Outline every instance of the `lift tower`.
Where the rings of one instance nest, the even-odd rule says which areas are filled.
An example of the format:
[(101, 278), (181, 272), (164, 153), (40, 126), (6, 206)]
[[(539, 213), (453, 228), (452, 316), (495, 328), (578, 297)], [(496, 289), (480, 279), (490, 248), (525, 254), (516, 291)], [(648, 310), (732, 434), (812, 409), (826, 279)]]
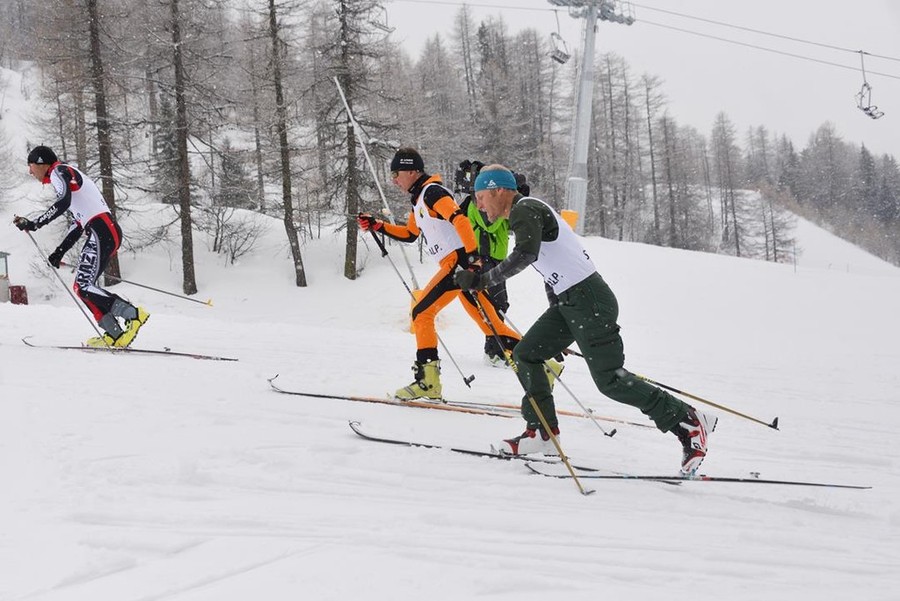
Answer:
[(582, 236), (584, 231), (587, 184), (587, 160), (590, 135), (593, 88), (596, 27), (598, 19), (629, 25), (634, 22), (630, 3), (613, 0), (547, 0), (553, 5), (567, 7), (570, 17), (586, 19), (584, 31), (583, 53), (576, 93), (575, 116), (572, 129), (572, 145), (566, 189), (566, 208), (577, 213), (579, 217), (576, 226), (576, 232)]

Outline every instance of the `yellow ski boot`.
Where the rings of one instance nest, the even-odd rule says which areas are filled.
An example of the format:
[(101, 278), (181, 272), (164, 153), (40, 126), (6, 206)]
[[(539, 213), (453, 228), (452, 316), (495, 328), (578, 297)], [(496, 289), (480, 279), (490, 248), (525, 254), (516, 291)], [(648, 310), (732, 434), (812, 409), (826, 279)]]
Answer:
[(130, 346), (137, 335), (140, 329), (146, 322), (151, 315), (142, 307), (136, 307), (137, 314), (135, 318), (126, 321), (126, 327), (123, 334), (115, 341), (115, 345), (120, 348)]
[(108, 334), (104, 334), (103, 336), (89, 338), (84, 344), (85, 346), (95, 348), (111, 348), (116, 346), (116, 340)]
[(564, 368), (562, 363), (551, 358), (546, 360), (544, 363), (544, 370), (549, 382), (551, 390), (552, 391), (556, 380), (561, 374)]
[(413, 367), (415, 378), (414, 382), (396, 391), (395, 398), (399, 400), (411, 400), (422, 398), (433, 400), (442, 400), (442, 386), (440, 380), (440, 361), (435, 360), (422, 364), (416, 362)]

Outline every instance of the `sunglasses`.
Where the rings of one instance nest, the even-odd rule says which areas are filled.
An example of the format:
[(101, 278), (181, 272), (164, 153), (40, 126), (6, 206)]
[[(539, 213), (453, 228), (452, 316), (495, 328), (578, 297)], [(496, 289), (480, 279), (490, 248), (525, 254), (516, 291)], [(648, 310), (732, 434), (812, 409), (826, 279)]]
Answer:
[(399, 171), (391, 171), (390, 173), (391, 179), (396, 179), (399, 175)]

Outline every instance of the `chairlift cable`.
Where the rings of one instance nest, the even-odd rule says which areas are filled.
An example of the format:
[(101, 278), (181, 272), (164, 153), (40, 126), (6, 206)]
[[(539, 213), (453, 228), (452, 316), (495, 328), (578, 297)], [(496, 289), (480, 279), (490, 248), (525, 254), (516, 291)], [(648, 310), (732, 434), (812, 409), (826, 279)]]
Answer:
[[(780, 55), (839, 68), (856, 71), (858, 67), (852, 67), (847, 65), (794, 53), (775, 49), (670, 25), (649, 21), (643, 18), (635, 22), (654, 26), (679, 32), (733, 44)], [(833, 50), (857, 53), (861, 51), (847, 48), (764, 31), (662, 9), (631, 2), (633, 6), (644, 9), (657, 11), (685, 18), (701, 21), (754, 33), (817, 46)], [(552, 10), (555, 14), (558, 9), (548, 8), (540, 8), (510, 5), (502, 5), (473, 2), (465, 2), (461, 0), (394, 0), (398, 2), (432, 5), (465, 6), (500, 9), (504, 10), (545, 11)], [(900, 80), (900, 75), (870, 70), (868, 74)], [(881, 59), (900, 62), (900, 58), (884, 55), (866, 52), (868, 56)]]
[(419, 4), (434, 5), (465, 6), (484, 8), (493, 8), (507, 10), (537, 11), (539, 12), (554, 11), (557, 9), (519, 6), (490, 4), (473, 2), (468, 2), (460, 0), (393, 0), (397, 2), (403, 2)]
[[(714, 20), (654, 7), (639, 4), (631, 2), (635, 7), (668, 14), (675, 16), (704, 22), (712, 24), (767, 36), (839, 51), (854, 53), (860, 52), (859, 51), (839, 46), (804, 39), (791, 36), (773, 33), (761, 30)], [(870, 53), (865, 53), (871, 57), (900, 62), (900, 58), (889, 56)]]
[[(638, 23), (645, 24), (711, 39), (781, 55), (826, 65), (854, 71), (858, 71), (858, 67), (846, 65), (834, 62), (770, 48), (749, 43), (703, 33), (678, 27), (653, 22), (642, 18)], [(869, 75), (875, 75), (900, 80), (900, 75), (873, 71), (869, 71)]]

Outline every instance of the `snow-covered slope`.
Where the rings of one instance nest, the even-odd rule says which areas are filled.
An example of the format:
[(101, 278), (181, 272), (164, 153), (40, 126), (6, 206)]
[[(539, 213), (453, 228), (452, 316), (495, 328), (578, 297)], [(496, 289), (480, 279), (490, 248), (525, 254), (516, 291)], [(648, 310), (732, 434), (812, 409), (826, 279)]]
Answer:
[[(230, 364), (161, 357), (115, 356), (25, 348), (19, 337), (70, 344), (91, 335), (90, 327), (66, 295), (24, 306), (0, 305), (4, 326), (0, 344), (0, 476), (5, 492), (0, 498), (0, 599), (351, 599), (511, 599), (666, 598), (681, 591), (702, 591), (729, 599), (892, 598), (900, 538), (896, 438), (899, 274), (869, 275), (778, 265), (594, 239), (587, 246), (619, 297), (630, 368), (765, 420), (781, 416), (781, 432), (723, 413), (703, 472), (869, 484), (873, 490), (858, 491), (693, 483), (677, 487), (641, 482), (603, 482), (592, 497), (581, 497), (572, 483), (529, 476), (521, 465), (361, 441), (346, 426), (351, 418), (378, 432), (478, 448), (521, 431), (521, 421), (277, 395), (265, 380), (279, 372), (281, 385), (313, 392), (380, 395), (408, 382), (415, 344), (406, 329), (407, 294), (390, 265), (373, 250), (359, 281), (342, 279), (339, 236), (306, 246), (310, 287), (297, 290), (276, 228), (254, 258), (227, 269), (202, 252), (199, 299), (213, 298), (213, 308), (122, 285), (119, 290), (154, 313), (137, 345), (231, 355), (241, 360)], [(606, 439), (588, 419), (566, 418), (562, 424), (564, 448), (578, 462), (637, 473), (673, 473), (680, 451), (673, 436), (621, 424), (617, 436)], [(480, 364), (481, 336), (462, 311), (453, 305), (441, 318), (441, 334), (463, 373), (477, 376), (469, 390), (445, 354), (443, 376), (447, 397), (468, 401), (517, 402), (521, 392), (513, 374)], [(603, 414), (642, 421), (640, 414), (596, 394), (584, 364), (570, 358), (564, 380), (583, 403)], [(124, 273), (133, 280), (176, 291), (180, 278), (163, 255), (122, 256)], [(512, 320), (525, 328), (544, 307), (542, 284), (530, 272), (511, 281)], [(564, 391), (558, 392), (560, 407), (578, 409)], [(13, 265), (14, 282), (35, 281)], [(416, 266), (422, 282), (432, 267)], [(404, 272), (397, 246), (392, 257)]]
[(795, 234), (799, 248), (796, 263), (806, 268), (831, 270), (873, 275), (897, 275), (897, 267), (871, 254), (857, 246), (837, 236), (802, 218), (797, 217)]
[[(538, 600), (717, 598), (733, 600), (895, 599), (900, 558), (900, 483), (897, 446), (900, 272), (780, 265), (596, 239), (587, 240), (588, 250), (619, 298), (629, 368), (763, 420), (780, 416), (780, 432), (722, 412), (703, 473), (873, 485), (866, 491), (707, 483), (587, 482), (598, 492), (584, 498), (571, 482), (532, 476), (520, 464), (361, 441), (346, 426), (351, 418), (380, 433), (476, 448), (521, 432), (522, 421), (510, 419), (279, 395), (265, 381), (277, 373), (282, 386), (320, 393), (381, 395), (409, 382), (415, 342), (407, 330), (408, 295), (388, 262), (370, 244), (359, 280), (342, 279), (342, 233), (307, 242), (304, 251), (310, 286), (296, 289), (281, 231), (275, 223), (253, 255), (230, 267), (197, 241), (199, 300), (213, 299), (213, 308), (125, 285), (115, 288), (153, 313), (135, 346), (212, 353), (240, 358), (237, 363), (26, 348), (22, 336), (46, 343), (79, 343), (93, 330), (54, 278), (38, 275), (32, 242), (10, 225), (13, 213), (34, 210), (45, 201), (36, 183), (23, 181), (21, 198), (0, 208), (0, 249), (9, 249), (12, 283), (28, 285), (31, 305), (0, 304), (0, 599), (121, 601), (166, 600)], [(624, 424), (608, 439), (587, 419), (562, 419), (564, 449), (579, 463), (634, 473), (675, 473), (680, 447), (672, 435)], [(513, 374), (481, 364), (482, 336), (460, 308), (453, 304), (440, 317), (440, 334), (459, 366), (442, 354), (445, 395), (454, 400), (517, 403), (522, 391)], [(160, 247), (121, 259), (125, 278), (176, 292), (181, 284), (177, 252)], [(582, 362), (570, 358), (563, 379), (582, 403), (605, 415), (643, 422), (639, 412), (598, 395)], [(540, 279), (529, 271), (510, 281), (511, 320), (526, 329), (546, 304)], [(125, 222), (126, 235), (160, 213), (149, 204)], [(859, 262), (834, 245), (820, 250), (836, 265)], [(47, 228), (34, 235), (43, 248), (51, 250), (58, 236)], [(579, 409), (564, 390), (557, 391), (560, 408)], [(433, 267), (414, 263), (419, 282), (429, 278)], [(390, 255), (408, 279), (397, 245)], [(469, 389), (461, 374), (477, 376)]]

